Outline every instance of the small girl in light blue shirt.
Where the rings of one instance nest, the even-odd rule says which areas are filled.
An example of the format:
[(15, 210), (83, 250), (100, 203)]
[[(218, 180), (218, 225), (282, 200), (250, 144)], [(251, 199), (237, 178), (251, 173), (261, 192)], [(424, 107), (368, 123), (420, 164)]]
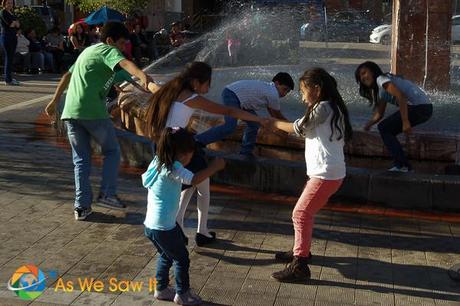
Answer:
[[(224, 168), (225, 162), (221, 159), (216, 159), (211, 162), (208, 167), (195, 174), (184, 168), (190, 161), (195, 151), (195, 142), (192, 134), (181, 128), (165, 128), (162, 133), (158, 142), (156, 155), (146, 171), (142, 176), (143, 185), (148, 189), (148, 200), (146, 218), (144, 222), (145, 228), (145, 234), (152, 242), (158, 251), (159, 255), (156, 274), (157, 286), (154, 297), (160, 300), (169, 300), (181, 305), (197, 305), (201, 303), (201, 298), (190, 290), (189, 275), (189, 254), (186, 247), (182, 230), (176, 223), (176, 218), (179, 207), (179, 203), (182, 184), (195, 185), (206, 179), (218, 171)], [(169, 282), (169, 269), (174, 264), (175, 266), (176, 291), (168, 286)]]

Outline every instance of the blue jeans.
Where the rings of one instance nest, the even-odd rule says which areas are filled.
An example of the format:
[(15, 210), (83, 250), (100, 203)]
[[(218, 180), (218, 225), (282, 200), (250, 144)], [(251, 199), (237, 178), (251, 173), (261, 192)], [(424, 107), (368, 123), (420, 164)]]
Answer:
[(104, 156), (100, 192), (107, 196), (116, 196), (118, 171), (120, 159), (120, 149), (113, 124), (110, 119), (87, 120), (72, 119), (64, 120), (67, 130), (68, 137), (72, 150), (72, 154), (74, 167), (76, 195), (75, 202), (75, 207), (86, 208), (90, 208), (93, 198), (90, 179), (91, 163), (91, 146), (90, 142), (92, 137), (101, 147), (103, 156)]
[(9, 84), (12, 80), (12, 69), (17, 42), (17, 38), (15, 32), (13, 33), (3, 33), (1, 36), (1, 44), (4, 50), (4, 74), (5, 82)]
[[(237, 119), (229, 116), (225, 116), (225, 123), (222, 125), (214, 127), (200, 134), (195, 137), (197, 141), (205, 145), (221, 140), (234, 132), (237, 126)], [(258, 130), (260, 125), (258, 123), (250, 121), (246, 121), (246, 127), (244, 131), (240, 153), (243, 154), (251, 154), (255, 146)], [(225, 106), (237, 108), (241, 108), (239, 100), (235, 93), (225, 87), (222, 93), (222, 99)], [(244, 110), (250, 113), (256, 115), (255, 110)]]
[[(406, 156), (400, 143), (396, 136), (402, 132), (402, 120), (400, 111), (398, 111), (383, 120), (377, 125), (382, 139), (390, 154), (394, 160), (394, 166), (401, 167), (407, 167), (411, 170), (411, 166)], [(431, 104), (423, 104), (421, 105), (408, 105), (408, 118), (412, 127), (418, 125), (427, 121), (432, 115), (433, 108)]]
[(157, 286), (156, 290), (162, 290), (166, 289), (169, 283), (169, 271), (174, 262), (175, 268), (176, 293), (182, 294), (188, 291), (190, 287), (189, 276), (189, 267), (190, 265), (189, 254), (184, 241), (184, 235), (177, 223), (174, 229), (167, 231), (156, 230), (145, 227), (144, 232), (145, 236), (152, 242), (158, 251), (159, 255), (157, 262), (156, 274)]

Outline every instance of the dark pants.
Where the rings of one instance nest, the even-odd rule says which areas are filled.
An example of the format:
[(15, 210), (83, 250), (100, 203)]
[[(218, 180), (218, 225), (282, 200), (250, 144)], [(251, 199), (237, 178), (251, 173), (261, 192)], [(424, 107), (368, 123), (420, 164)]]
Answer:
[(4, 51), (4, 62), (5, 60), (4, 67), (4, 78), (6, 83), (10, 83), (12, 80), (12, 74), (11, 76), (13, 64), (15, 52), (17, 44), (17, 36), (13, 33), (3, 33), (1, 36), (1, 43), (3, 47)]
[(189, 254), (184, 241), (184, 235), (177, 223), (175, 228), (168, 231), (154, 230), (146, 227), (144, 231), (146, 237), (150, 239), (158, 251), (159, 255), (157, 262), (156, 276), (157, 284), (157, 290), (163, 290), (167, 288), (169, 281), (169, 270), (174, 262), (175, 266), (175, 271), (176, 293), (182, 294), (188, 291), (190, 287), (189, 276), (189, 267), (190, 265)]
[[(401, 167), (407, 167), (411, 169), (410, 163), (404, 153), (401, 145), (396, 136), (402, 132), (402, 120), (400, 111), (398, 111), (383, 120), (378, 124), (378, 129), (384, 143), (394, 160), (394, 166)], [(412, 127), (425, 122), (432, 116), (433, 109), (431, 104), (420, 105), (412, 106), (408, 105), (408, 118)]]
[(48, 52), (52, 54), (54, 62), (54, 71), (52, 72), (61, 73), (63, 70), (63, 63), (64, 51), (58, 48), (50, 48), (49, 47)]
[[(199, 142), (205, 145), (221, 140), (226, 137), (227, 137), (233, 133), (237, 127), (238, 119), (228, 116), (224, 116), (225, 123), (221, 125), (212, 128), (196, 136), (195, 139)], [(240, 154), (251, 154), (255, 146), (259, 127), (260, 126), (257, 122), (245, 121), (246, 125), (243, 136)], [(222, 99), (225, 106), (237, 108), (241, 109), (240, 102), (236, 94), (229, 89), (225, 88), (222, 93)], [(247, 110), (243, 109), (247, 112), (256, 115), (255, 110)]]

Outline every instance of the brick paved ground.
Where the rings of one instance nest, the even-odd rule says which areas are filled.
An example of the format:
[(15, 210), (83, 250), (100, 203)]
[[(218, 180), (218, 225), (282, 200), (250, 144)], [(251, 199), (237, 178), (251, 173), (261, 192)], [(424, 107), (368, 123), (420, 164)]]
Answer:
[[(305, 284), (281, 284), (269, 279), (271, 273), (280, 269), (284, 266), (273, 261), (274, 251), (288, 249), (292, 245), (291, 207), (245, 200), (219, 193), (213, 193), (210, 226), (218, 232), (219, 242), (210, 248), (195, 247), (192, 238), (189, 247), (191, 262), (191, 285), (209, 305), (460, 305), (460, 283), (452, 281), (447, 274), (447, 268), (460, 261), (460, 224), (342, 213), (329, 211), (321, 213), (317, 218), (312, 251), (314, 258), (311, 266), (312, 280)], [(139, 176), (122, 174), (120, 180), (120, 194), (129, 206), (127, 213), (95, 208), (95, 212), (87, 222), (75, 222), (72, 215), (73, 191), (73, 176), (70, 152), (50, 144), (51, 138), (40, 138), (36, 131), (35, 119), (45, 101), (19, 110), (0, 113), (0, 305), (51, 305), (56, 304), (89, 305), (133, 305), (169, 304), (156, 302), (147, 289), (140, 292), (110, 292), (108, 280), (112, 278), (148, 282), (155, 272), (155, 253), (151, 244), (143, 235), (142, 221), (144, 217), (146, 192), (141, 186)], [(78, 278), (93, 277), (105, 282), (105, 289), (102, 293), (82, 292), (77, 288), (72, 292), (55, 291), (53, 281), (48, 280), (46, 284), (49, 288), (34, 302), (22, 302), (5, 286), (17, 267), (28, 263), (34, 263), (47, 274), (55, 270), (64, 281), (72, 280), (78, 284)], [(192, 237), (196, 222), (196, 210), (193, 204), (187, 214), (187, 233)], [(16, 102), (31, 100), (28, 92), (18, 87), (15, 93), (7, 92)], [(95, 166), (93, 175), (95, 192), (100, 168)], [(3, 102), (4, 88), (0, 86), (0, 101)]]

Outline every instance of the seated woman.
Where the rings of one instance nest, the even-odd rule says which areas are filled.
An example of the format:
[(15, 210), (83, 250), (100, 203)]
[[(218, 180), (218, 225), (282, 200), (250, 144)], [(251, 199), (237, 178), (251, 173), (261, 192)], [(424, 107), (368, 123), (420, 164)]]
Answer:
[(87, 34), (85, 32), (83, 27), (81, 23), (77, 23), (70, 27), (70, 41), (71, 45), (73, 48), (73, 53), (77, 55), (77, 56), (85, 49), (89, 42)]
[(32, 73), (47, 71), (53, 71), (54, 67), (53, 62), (53, 55), (45, 50), (43, 42), (38, 39), (34, 28), (26, 33), (26, 36), (29, 41), (29, 52), (31, 59), (31, 63), (30, 68)]
[(30, 62), (29, 45), (29, 41), (22, 33), (21, 29), (18, 29), (17, 34), (17, 43), (15, 55), (14, 60), (14, 64), (17, 70), (27, 72), (30, 68)]
[(61, 73), (63, 69), (64, 44), (64, 38), (60, 31), (58, 27), (53, 27), (45, 37), (45, 41), (46, 51), (52, 54), (54, 62), (54, 66), (55, 70), (54, 72)]

